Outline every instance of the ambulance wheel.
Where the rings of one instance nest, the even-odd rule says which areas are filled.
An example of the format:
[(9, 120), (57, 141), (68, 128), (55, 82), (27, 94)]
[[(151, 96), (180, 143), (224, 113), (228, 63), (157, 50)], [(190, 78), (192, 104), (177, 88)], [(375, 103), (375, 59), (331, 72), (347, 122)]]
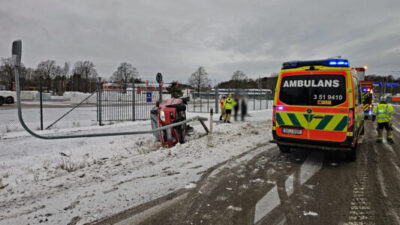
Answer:
[(357, 146), (353, 147), (350, 151), (346, 152), (346, 156), (348, 160), (352, 162), (356, 161), (356, 147)]
[(4, 97), (0, 96), (0, 106), (4, 104), (5, 100)]
[(6, 96), (5, 103), (8, 104), (13, 104), (14, 102), (14, 98), (12, 96), (8, 96), (7, 98)]
[(281, 153), (290, 153), (290, 147), (288, 146), (278, 145), (279, 149)]

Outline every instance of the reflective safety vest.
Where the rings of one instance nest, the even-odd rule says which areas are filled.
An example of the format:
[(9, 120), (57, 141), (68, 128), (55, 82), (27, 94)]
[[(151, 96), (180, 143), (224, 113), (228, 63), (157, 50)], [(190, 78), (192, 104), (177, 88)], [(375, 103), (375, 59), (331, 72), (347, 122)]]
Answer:
[(223, 99), (221, 99), (220, 102), (220, 108), (223, 109), (225, 100)]
[(374, 114), (377, 118), (377, 122), (380, 123), (391, 122), (392, 120), (392, 116), (394, 113), (394, 109), (392, 105), (384, 104), (379, 104), (378, 106), (374, 107), (373, 112)]
[(227, 98), (224, 103), (224, 105), (223, 103), (225, 109), (227, 110), (231, 110), (236, 103), (232, 98)]

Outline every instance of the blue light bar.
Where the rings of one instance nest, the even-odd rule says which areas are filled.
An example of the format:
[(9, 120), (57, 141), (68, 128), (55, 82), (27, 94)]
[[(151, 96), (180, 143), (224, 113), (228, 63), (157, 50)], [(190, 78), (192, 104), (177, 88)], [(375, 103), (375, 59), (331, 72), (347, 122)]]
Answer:
[(330, 60), (329, 62), (329, 66), (348, 66), (349, 64), (350, 63), (346, 60), (337, 59), (333, 60)]
[(282, 65), (282, 69), (289, 69), (301, 67), (310, 66), (310, 67), (315, 66), (321, 66), (340, 67), (349, 67), (349, 62), (347, 59), (335, 58), (336, 59), (331, 58), (331, 59), (318, 60), (304, 61), (294, 61), (284, 62)]
[(331, 61), (330, 60), (329, 65), (334, 66), (332, 65), (337, 65), (337, 62), (335, 61)]

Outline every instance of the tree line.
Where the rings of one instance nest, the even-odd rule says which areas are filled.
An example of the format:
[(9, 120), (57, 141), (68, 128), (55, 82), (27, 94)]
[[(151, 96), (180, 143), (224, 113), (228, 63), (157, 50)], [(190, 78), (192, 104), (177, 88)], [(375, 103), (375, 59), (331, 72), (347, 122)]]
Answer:
[[(244, 72), (240, 70), (236, 70), (231, 76), (230, 80), (218, 83), (215, 87), (225, 89), (258, 89), (258, 88), (274, 90), (277, 81), (278, 73), (272, 73), (270, 77), (263, 77), (258, 79), (254, 79), (248, 78)], [(210, 79), (208, 78), (208, 74), (204, 67), (200, 67), (189, 77), (189, 85), (197, 92), (206, 91), (211, 89)]]
[[(23, 65), (19, 68), (20, 78), (20, 85), (22, 90), (34, 89), (38, 90), (40, 82), (44, 91), (51, 92), (61, 95), (66, 91), (93, 92), (97, 89), (96, 85), (98, 80), (98, 74), (94, 63), (88, 60), (81, 61), (77, 61), (74, 65), (72, 69), (70, 69), (70, 62), (65, 62), (62, 66), (57, 64), (55, 60), (46, 60), (39, 63), (36, 68), (27, 67)], [(128, 83), (133, 81), (138, 82), (142, 82), (139, 77), (139, 73), (137, 69), (127, 62), (122, 62), (117, 68), (108, 81), (120, 83), (122, 87), (126, 88)], [(13, 90), (15, 79), (12, 70), (13, 66), (11, 58), (2, 58), (0, 65), (0, 84), (4, 85), (6, 90)]]

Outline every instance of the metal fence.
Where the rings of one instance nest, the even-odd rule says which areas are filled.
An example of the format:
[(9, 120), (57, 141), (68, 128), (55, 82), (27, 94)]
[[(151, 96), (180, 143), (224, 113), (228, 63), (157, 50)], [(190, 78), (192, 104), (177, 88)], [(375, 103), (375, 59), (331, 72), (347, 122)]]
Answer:
[[(97, 119), (100, 124), (103, 121), (126, 121), (145, 120), (150, 119), (150, 113), (151, 109), (155, 106), (155, 102), (159, 100), (160, 92), (156, 90), (144, 90), (137, 88), (131, 88), (131, 90), (106, 90), (98, 89), (97, 94)], [(163, 93), (163, 98), (167, 98), (170, 96), (165, 96)]]
[(231, 93), (233, 99), (236, 95), (240, 101), (244, 100), (246, 102), (248, 111), (253, 111), (265, 109), (272, 108), (272, 99), (273, 99), (271, 91), (266, 89), (215, 89), (210, 91), (202, 92), (190, 92), (186, 93), (190, 96), (190, 100), (188, 104), (188, 112), (209, 112), (210, 108), (214, 108), (216, 113), (220, 112), (219, 111), (219, 101), (223, 96), (227, 97)]

